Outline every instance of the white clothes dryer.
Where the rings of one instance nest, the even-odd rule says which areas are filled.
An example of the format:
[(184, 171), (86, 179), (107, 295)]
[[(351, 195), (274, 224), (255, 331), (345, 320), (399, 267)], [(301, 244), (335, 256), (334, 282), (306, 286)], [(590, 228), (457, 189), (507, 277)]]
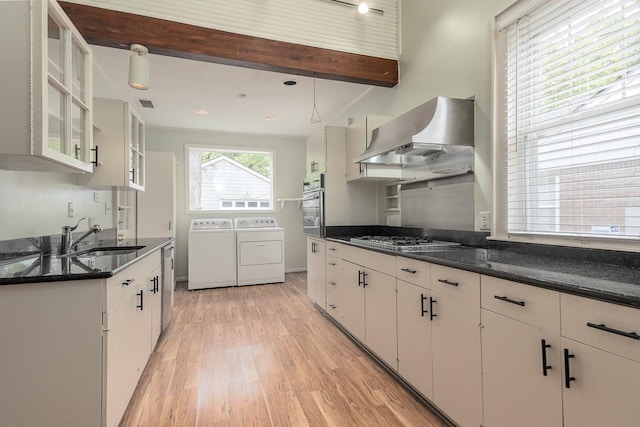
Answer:
[(191, 222), (188, 239), (188, 290), (233, 286), (237, 286), (236, 249), (236, 233), (231, 219), (196, 219)]
[(284, 228), (278, 227), (274, 217), (251, 217), (249, 218), (236, 218), (235, 223), (237, 238), (237, 256), (238, 264), (237, 269), (238, 285), (262, 284), (284, 282), (285, 278), (284, 269)]

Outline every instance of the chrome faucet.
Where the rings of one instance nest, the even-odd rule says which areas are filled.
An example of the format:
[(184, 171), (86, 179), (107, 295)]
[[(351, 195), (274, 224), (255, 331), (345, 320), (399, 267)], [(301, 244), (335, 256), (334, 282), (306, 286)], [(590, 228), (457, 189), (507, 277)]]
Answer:
[(62, 233), (61, 246), (60, 253), (65, 254), (69, 253), (72, 249), (76, 251), (80, 242), (92, 234), (95, 233), (101, 232), (102, 230), (101, 226), (97, 225), (92, 226), (89, 230), (74, 242), (73, 243), (72, 236), (72, 232), (76, 230), (80, 222), (87, 218), (81, 218), (75, 226), (62, 226)]

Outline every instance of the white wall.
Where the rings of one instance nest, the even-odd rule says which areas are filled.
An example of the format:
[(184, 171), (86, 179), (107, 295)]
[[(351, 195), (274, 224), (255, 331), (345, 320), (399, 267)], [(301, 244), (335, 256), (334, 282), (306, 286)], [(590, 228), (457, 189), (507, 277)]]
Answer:
[(476, 182), (474, 192), (475, 230), (479, 228), (478, 211), (491, 210), (492, 204), (491, 140), (492, 29), (493, 17), (510, 5), (515, 0), (450, 0), (444, 1), (402, 0), (400, 13), (402, 52), (400, 58), (400, 83), (393, 89), (374, 88), (354, 106), (333, 120), (333, 124), (344, 125), (349, 118), (355, 118), (368, 114), (392, 115), (397, 116), (436, 96), (447, 96), (461, 98), (475, 97), (476, 104), (475, 145), (476, 152), (475, 171)]
[(303, 180), (305, 176), (305, 164), (306, 148), (304, 140), (284, 137), (242, 134), (233, 134), (191, 130), (155, 127), (146, 127), (147, 151), (167, 151), (174, 152), (176, 156), (176, 220), (177, 278), (185, 278), (188, 274), (188, 230), (192, 219), (203, 218), (233, 218), (249, 216), (275, 216), (279, 226), (285, 228), (285, 271), (306, 270), (306, 241), (302, 231), (302, 212), (297, 209), (295, 204), (287, 203), (282, 210), (277, 202), (276, 213), (235, 213), (223, 212), (212, 214), (188, 214), (186, 205), (185, 164), (185, 145), (219, 146), (245, 148), (266, 148), (275, 150), (275, 198), (294, 198), (301, 197)]
[[(3, 200), (0, 204), (0, 240), (59, 234), (63, 225), (74, 225), (81, 217), (91, 217), (94, 224), (99, 224), (105, 229), (114, 228), (113, 192), (109, 190), (97, 190), (76, 185), (76, 174), (12, 171), (0, 170), (0, 196)], [(67, 216), (67, 202), (73, 202), (75, 211), (74, 219)], [(79, 227), (78, 231), (89, 229), (86, 219)], [(98, 202), (94, 202), (94, 193), (98, 195)], [(105, 203), (110, 212), (105, 215)]]

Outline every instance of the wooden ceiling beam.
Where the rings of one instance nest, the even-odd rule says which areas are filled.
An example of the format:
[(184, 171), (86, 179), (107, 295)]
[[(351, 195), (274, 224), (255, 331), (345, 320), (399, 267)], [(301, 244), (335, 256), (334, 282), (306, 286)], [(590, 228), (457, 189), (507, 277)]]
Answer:
[(385, 87), (394, 87), (398, 82), (398, 61), (394, 60), (313, 47), (232, 33), (171, 21), (100, 8), (61, 1), (60, 5), (89, 44), (126, 49), (133, 43), (145, 45), (150, 53), (188, 59), (256, 69)]

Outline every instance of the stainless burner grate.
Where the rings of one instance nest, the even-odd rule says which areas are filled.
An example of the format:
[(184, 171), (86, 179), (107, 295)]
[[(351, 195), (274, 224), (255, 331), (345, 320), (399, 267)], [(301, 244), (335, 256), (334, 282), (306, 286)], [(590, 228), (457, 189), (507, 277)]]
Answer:
[(373, 236), (362, 236), (364, 237), (350, 238), (351, 242), (361, 246), (376, 248), (392, 251), (403, 252), (425, 252), (460, 246), (462, 244), (454, 242), (435, 241), (416, 238), (397, 236), (389, 237)]

